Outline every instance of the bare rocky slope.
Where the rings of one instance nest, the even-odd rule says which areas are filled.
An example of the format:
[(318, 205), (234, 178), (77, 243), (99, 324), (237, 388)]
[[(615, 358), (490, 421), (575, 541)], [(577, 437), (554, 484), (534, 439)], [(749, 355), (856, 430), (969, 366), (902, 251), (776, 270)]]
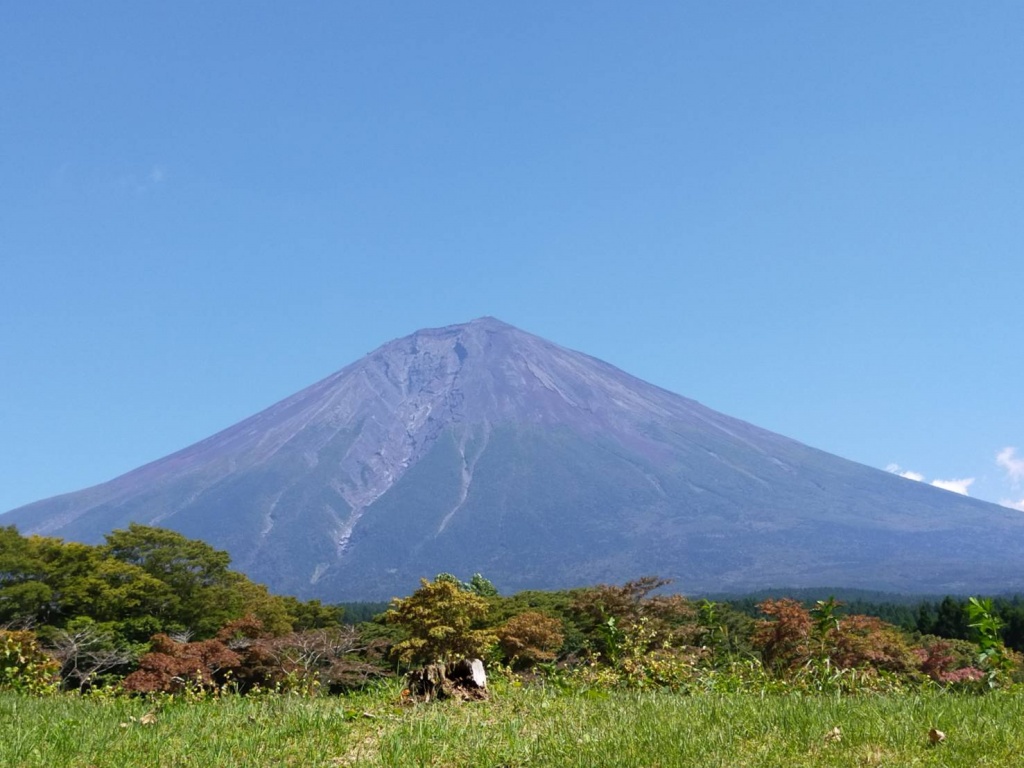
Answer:
[(673, 578), (683, 591), (741, 591), (765, 587), (839, 586), (927, 593), (1024, 589), (1024, 515), (848, 461), (721, 414), (629, 375), (592, 357), (569, 350), (488, 317), (462, 325), (424, 330), (387, 344), (335, 374), (206, 440), (101, 485), (25, 506), (0, 517), (0, 524), (91, 543), (131, 521), (168, 527), (230, 551), (235, 566), (279, 592), (330, 600), (381, 599), (410, 592), (422, 575), (483, 572), (503, 591), (614, 582), (652, 573)]

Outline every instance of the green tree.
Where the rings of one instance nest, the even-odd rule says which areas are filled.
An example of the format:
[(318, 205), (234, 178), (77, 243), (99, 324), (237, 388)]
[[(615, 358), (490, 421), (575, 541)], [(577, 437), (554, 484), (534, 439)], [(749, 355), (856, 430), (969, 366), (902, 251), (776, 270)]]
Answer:
[(36, 556), (44, 565), (43, 581), (51, 591), (51, 601), (37, 617), (41, 624), (63, 627), (69, 620), (82, 616), (88, 616), (100, 622), (119, 621), (143, 615), (168, 616), (176, 610), (178, 599), (171, 588), (137, 566), (112, 559), (98, 547), (53, 538), (31, 537), (29, 544)]
[(482, 597), (487, 598), (497, 597), (499, 593), (493, 583), (479, 573), (474, 573), (469, 581), (461, 581), (454, 574), (447, 572), (443, 572), (436, 575), (435, 581), (445, 581), (453, 583), (459, 586), (462, 590), (470, 592)]
[(478, 595), (463, 589), (457, 579), (446, 578), (442, 576), (431, 582), (421, 578), (421, 587), (406, 599), (395, 598), (384, 616), (387, 623), (401, 627), (408, 637), (394, 645), (392, 653), (402, 663), (421, 663), (444, 662), (457, 658), (482, 656), (498, 640), (493, 630), (481, 626), (488, 613), (488, 602)]
[(965, 603), (947, 595), (939, 604), (934, 622), (931, 627), (931, 633), (941, 637), (959, 639), (971, 639), (971, 631)]
[(0, 623), (35, 625), (45, 636), (47, 627), (62, 628), (77, 617), (89, 617), (98, 622), (124, 622), (148, 616), (169, 616), (175, 612), (178, 600), (169, 587), (137, 566), (115, 560), (104, 553), (101, 548), (49, 537), (20, 537), (13, 528), (0, 529)]
[(240, 575), (229, 571), (230, 557), (226, 552), (214, 548), (202, 541), (190, 539), (176, 532), (132, 523), (127, 529), (117, 530), (107, 535), (104, 552), (117, 560), (136, 566), (168, 586), (178, 601), (176, 609), (168, 619), (203, 636), (209, 637), (228, 621), (245, 613), (239, 594)]
[(266, 633), (273, 636), (279, 636), (292, 632), (297, 618), (290, 610), (290, 604), (285, 598), (271, 594), (265, 585), (254, 583), (241, 573), (229, 571), (223, 588), (225, 592), (223, 606), (229, 621), (245, 616), (253, 616), (258, 620)]
[(53, 600), (52, 590), (45, 582), (46, 566), (30, 545), (29, 539), (20, 535), (14, 526), (0, 527), (0, 625), (15, 624), (28, 625), (36, 623), (40, 615)]
[(474, 573), (469, 582), (463, 585), (465, 589), (481, 597), (490, 598), (498, 596), (498, 590), (491, 581), (483, 576), (479, 573)]
[(294, 631), (338, 627), (342, 626), (346, 617), (346, 609), (340, 605), (324, 604), (318, 599), (303, 601), (291, 596), (285, 596), (281, 598), (289, 614), (294, 617), (293, 625)]
[(839, 629), (840, 623), (835, 611), (843, 604), (836, 601), (833, 595), (826, 600), (819, 600), (808, 610), (812, 620), (813, 634), (817, 644), (819, 659), (826, 656), (829, 640), (832, 634)]

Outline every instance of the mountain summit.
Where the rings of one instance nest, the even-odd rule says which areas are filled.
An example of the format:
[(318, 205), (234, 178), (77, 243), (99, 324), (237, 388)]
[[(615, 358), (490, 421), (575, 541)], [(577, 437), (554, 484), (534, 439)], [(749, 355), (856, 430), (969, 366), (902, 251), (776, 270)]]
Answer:
[(276, 591), (331, 600), (386, 598), (413, 590), (419, 577), (443, 571), (486, 574), (503, 591), (621, 581), (652, 573), (673, 578), (680, 590), (723, 592), (769, 587), (840, 586), (928, 593), (1024, 589), (1024, 515), (838, 458), (725, 415), (638, 379), (602, 361), (544, 340), (489, 317), (464, 324), (422, 331), (389, 343), (301, 392), (199, 443), (98, 486), (25, 506), (0, 517), (23, 531), (91, 542), (132, 521), (168, 527), (230, 551), (235, 566)]

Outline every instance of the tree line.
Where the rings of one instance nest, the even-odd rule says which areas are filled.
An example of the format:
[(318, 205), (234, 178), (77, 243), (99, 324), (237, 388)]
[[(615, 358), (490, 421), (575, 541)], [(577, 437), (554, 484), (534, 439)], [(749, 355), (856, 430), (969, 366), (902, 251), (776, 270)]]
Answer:
[(169, 530), (132, 524), (107, 535), (103, 544), (87, 545), (49, 537), (23, 536), (13, 527), (0, 528), (0, 686), (33, 691), (111, 686), (127, 692), (295, 690), (339, 692), (425, 664), (476, 656), (511, 675), (543, 675), (552, 680), (691, 689), (794, 686), (820, 690), (822, 686), (918, 684), (929, 681), (943, 685), (1006, 684), (1017, 674), (1024, 607), (1017, 599), (925, 601), (891, 618), (892, 605), (781, 598), (694, 601), (668, 591), (668, 581), (650, 576), (626, 583), (556, 591), (525, 591), (504, 597), (479, 573), (464, 581), (446, 572), (424, 581), (412, 594), (386, 604), (341, 606), (275, 595), (231, 568), (227, 553)]

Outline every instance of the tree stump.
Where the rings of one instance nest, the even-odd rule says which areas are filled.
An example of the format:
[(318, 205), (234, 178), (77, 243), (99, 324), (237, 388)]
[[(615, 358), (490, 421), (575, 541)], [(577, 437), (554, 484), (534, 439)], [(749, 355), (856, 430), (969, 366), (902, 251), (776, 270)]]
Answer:
[(449, 664), (431, 664), (409, 672), (406, 677), (409, 694), (414, 700), (428, 702), (433, 699), (457, 698), (461, 700), (481, 700), (487, 698), (486, 677), (483, 662), (479, 659), (463, 659)]

